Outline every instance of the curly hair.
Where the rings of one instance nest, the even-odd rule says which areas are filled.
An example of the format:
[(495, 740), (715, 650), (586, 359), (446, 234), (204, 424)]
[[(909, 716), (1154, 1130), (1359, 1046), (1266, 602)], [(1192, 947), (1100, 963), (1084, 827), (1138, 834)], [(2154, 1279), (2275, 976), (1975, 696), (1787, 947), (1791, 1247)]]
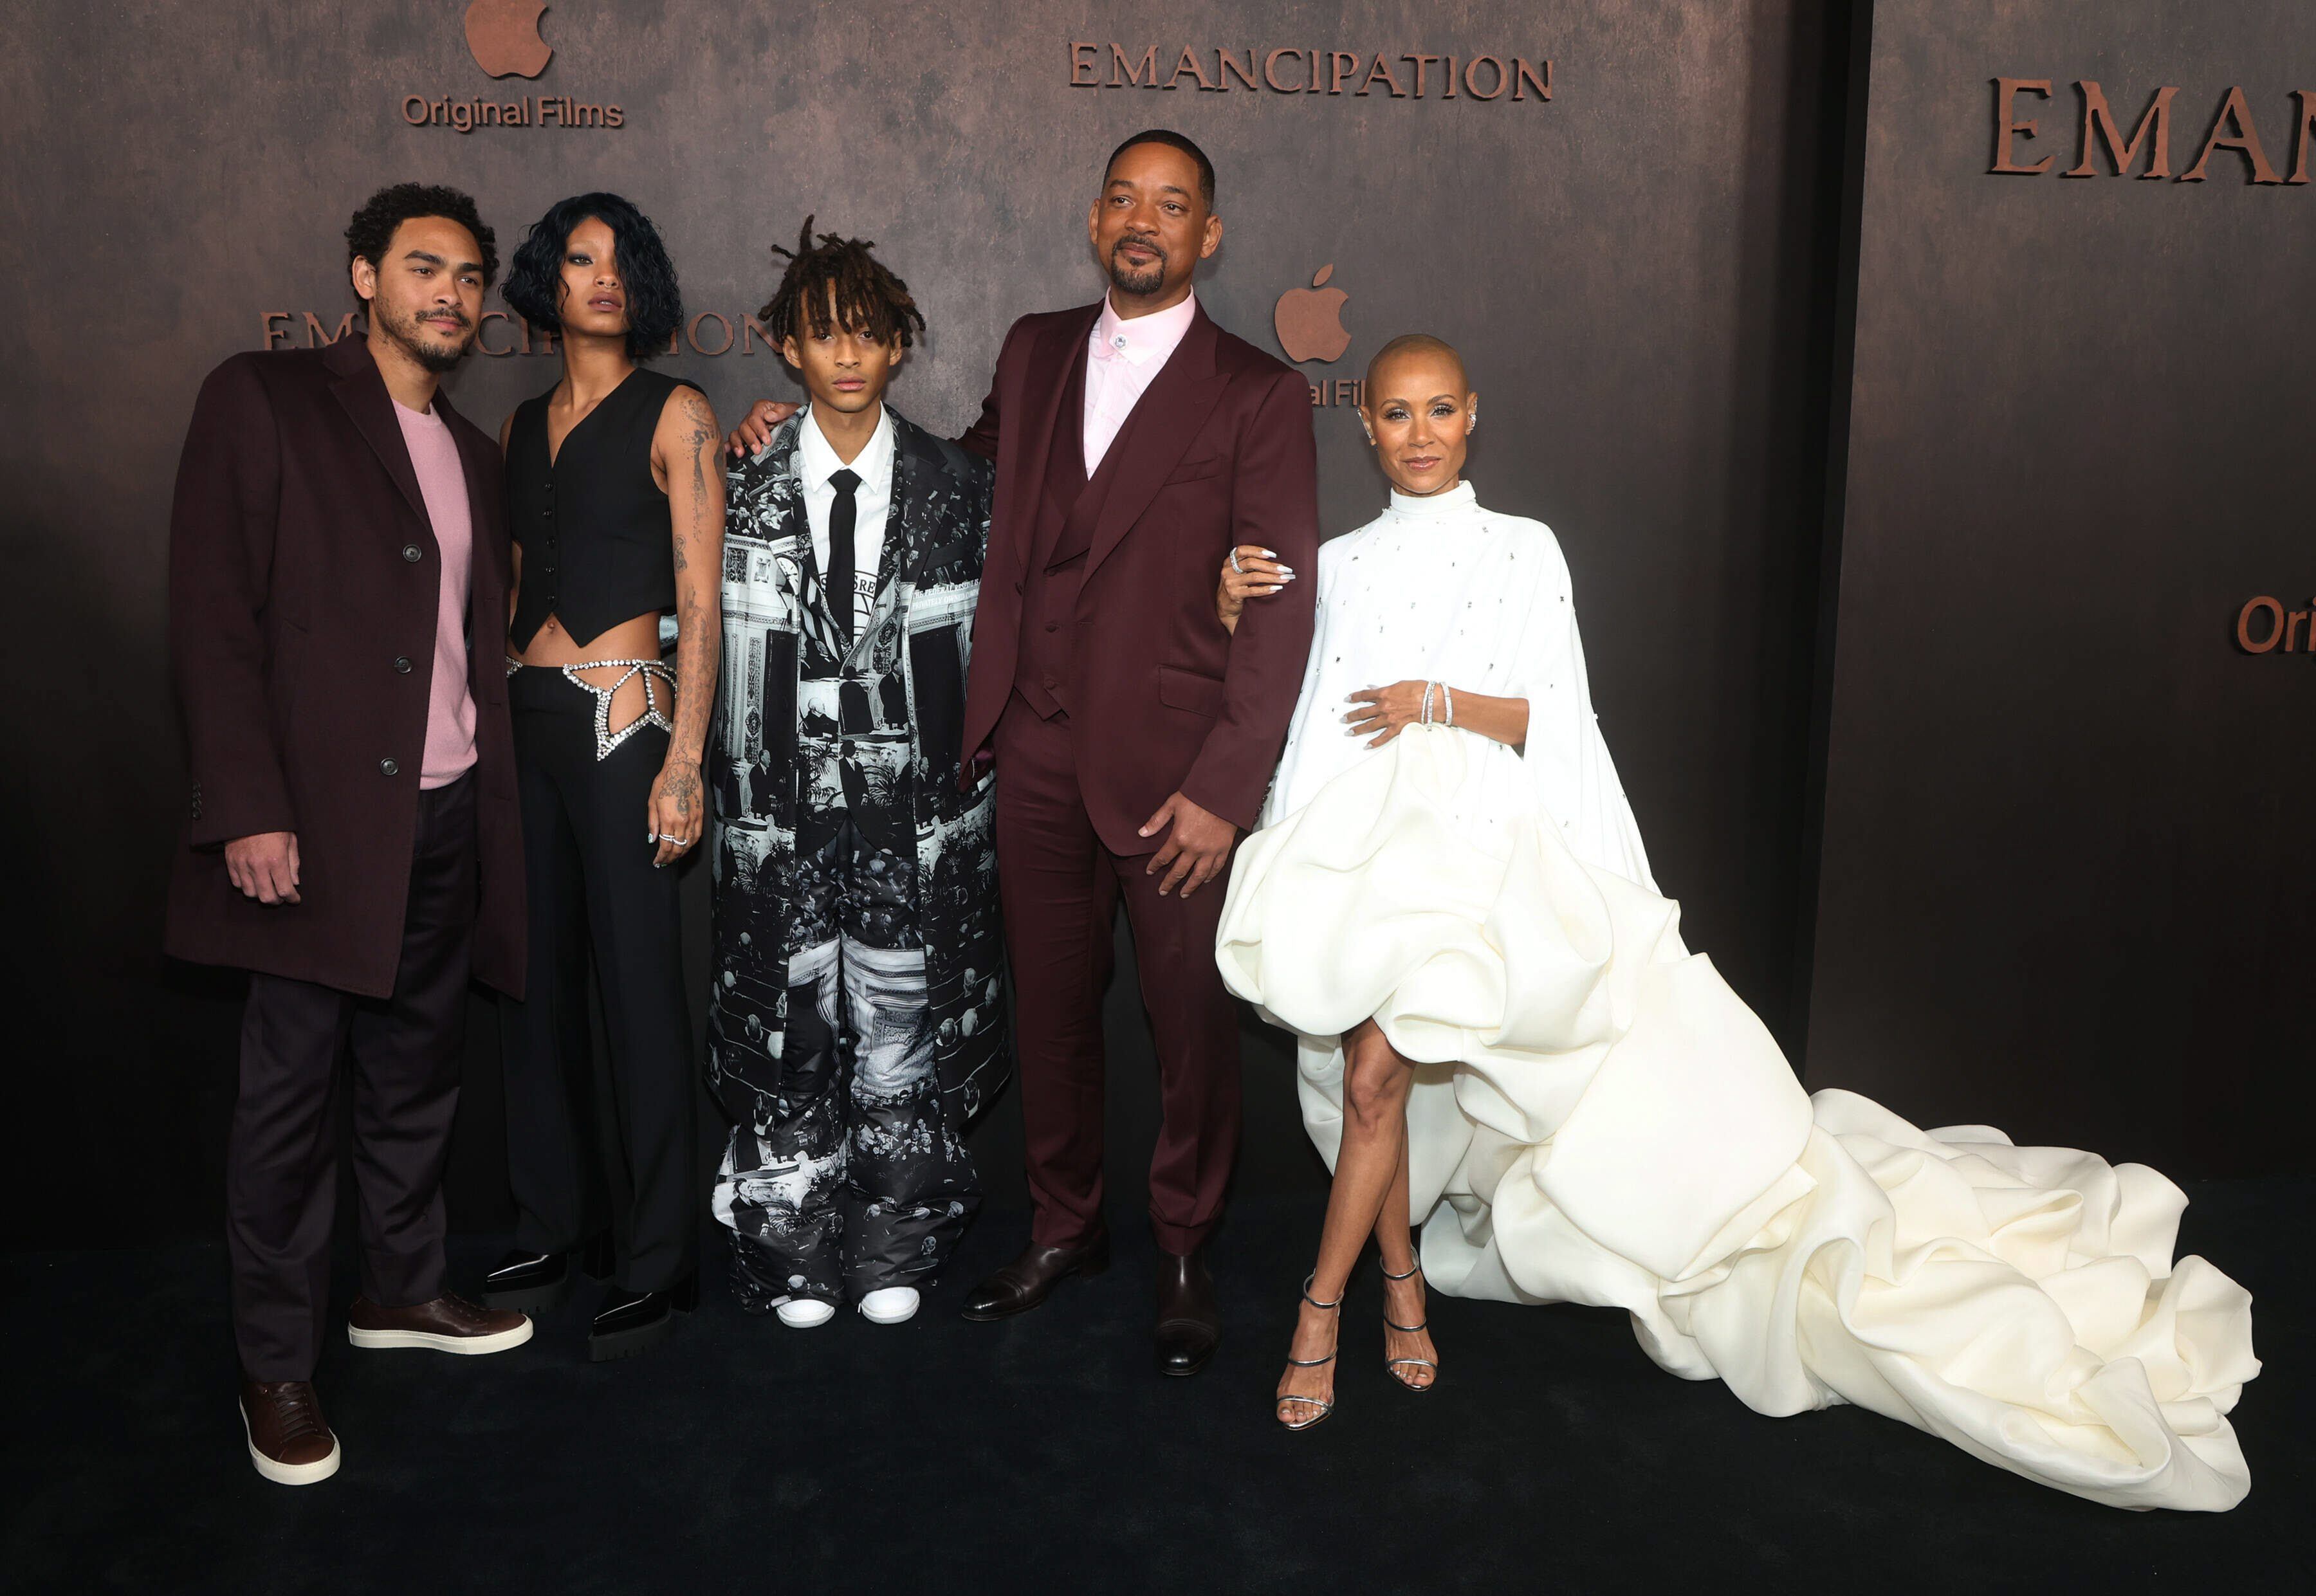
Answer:
[(570, 197), (557, 202), (527, 231), (513, 255), (501, 297), (535, 329), (561, 330), (562, 264), (571, 233), (589, 218), (601, 221), (613, 233), (616, 263), (625, 291), (628, 328), (626, 345), (630, 359), (643, 360), (664, 352), (684, 317), (677, 273), (655, 225), (634, 204), (619, 195), (598, 192)]
[(795, 251), (774, 245), (771, 253), (788, 261), (773, 297), (758, 313), (758, 318), (776, 344), (808, 330), (815, 335), (829, 333), (832, 325), (832, 289), (834, 323), (855, 334), (909, 348), (927, 325), (903, 281), (872, 255), (873, 241), (813, 233), (814, 217), (806, 217)]
[(480, 248), (485, 287), (495, 279), (498, 264), (494, 231), (481, 220), (474, 200), (463, 192), (442, 186), (405, 183), (384, 187), (372, 194), (352, 216), (345, 231), (349, 267), (355, 259), (367, 260), (374, 267), (382, 266), (395, 231), (405, 220), (437, 217), (458, 223), (472, 233)]

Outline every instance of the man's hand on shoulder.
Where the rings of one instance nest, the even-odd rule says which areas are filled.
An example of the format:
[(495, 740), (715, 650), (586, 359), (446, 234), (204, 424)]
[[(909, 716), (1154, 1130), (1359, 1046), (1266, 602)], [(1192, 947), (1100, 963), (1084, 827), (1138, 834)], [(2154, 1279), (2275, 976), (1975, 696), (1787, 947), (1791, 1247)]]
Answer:
[(297, 838), (292, 832), (278, 831), (228, 840), (224, 849), (229, 878), (237, 890), (269, 905), (299, 903), (299, 858)]
[(759, 452), (768, 444), (778, 428), (802, 408), (794, 403), (765, 399), (757, 401), (726, 439), (726, 448), (735, 460), (745, 459)]
[(1165, 896), (1178, 886), (1184, 899), (1222, 873), (1237, 837), (1237, 826), (1203, 808), (1176, 791), (1139, 831), (1146, 838), (1171, 825), (1171, 831), (1159, 851), (1151, 858), (1145, 874), (1165, 873), (1159, 894)]

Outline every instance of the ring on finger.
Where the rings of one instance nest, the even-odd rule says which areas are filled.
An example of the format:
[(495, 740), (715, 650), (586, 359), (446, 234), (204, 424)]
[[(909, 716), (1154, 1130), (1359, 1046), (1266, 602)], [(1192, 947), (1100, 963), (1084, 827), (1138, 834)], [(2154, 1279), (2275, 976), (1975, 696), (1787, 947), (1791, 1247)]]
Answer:
[(1234, 572), (1243, 575), (1246, 574), (1244, 566), (1241, 564), (1237, 549), (1234, 548), (1229, 555), (1230, 563)]

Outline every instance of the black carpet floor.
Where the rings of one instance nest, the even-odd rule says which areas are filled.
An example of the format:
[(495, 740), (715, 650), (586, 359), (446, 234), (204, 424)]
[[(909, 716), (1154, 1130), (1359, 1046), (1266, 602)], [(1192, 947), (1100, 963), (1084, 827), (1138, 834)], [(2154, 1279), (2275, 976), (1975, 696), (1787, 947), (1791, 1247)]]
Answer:
[[(2251, 1499), (2230, 1515), (2126, 1514), (2039, 1488), (1896, 1423), (1849, 1408), (1775, 1421), (1750, 1413), (1718, 1385), (1673, 1379), (1643, 1357), (1621, 1314), (1432, 1299), (1443, 1381), (1423, 1397), (1397, 1389), (1382, 1370), (1378, 1289), (1371, 1262), (1352, 1282), (1336, 1414), (1309, 1435), (1281, 1433), (1268, 1404), (1320, 1213), (1313, 1200), (1242, 1202), (1216, 1251), (1229, 1337), (1203, 1377), (1163, 1381), (1149, 1369), (1150, 1242), (1134, 1214), (1117, 1212), (1118, 1264), (1022, 1319), (985, 1326), (956, 1316), (963, 1287), (1020, 1242), (1021, 1215), (988, 1214), (914, 1323), (884, 1329), (849, 1315), (807, 1333), (741, 1315), (721, 1284), (664, 1348), (631, 1362), (583, 1361), (584, 1297), (548, 1318), (528, 1347), (481, 1360), (330, 1347), (318, 1379), (346, 1459), (334, 1481), (300, 1490), (266, 1485), (247, 1466), (236, 1413), (218, 1248), (16, 1256), (4, 1324), (14, 1414), (0, 1480), (0, 1587), (10, 1591), (611, 1592), (1439, 1591), (1832, 1590), (2081, 1592), (2305, 1590), (2312, 1444), (2306, 1182), (2200, 1185), (2182, 1238), (2251, 1288), (2264, 1373), (2235, 1414), (2254, 1476)], [(461, 1237), (453, 1262), (469, 1281), (496, 1253), (497, 1238)]]

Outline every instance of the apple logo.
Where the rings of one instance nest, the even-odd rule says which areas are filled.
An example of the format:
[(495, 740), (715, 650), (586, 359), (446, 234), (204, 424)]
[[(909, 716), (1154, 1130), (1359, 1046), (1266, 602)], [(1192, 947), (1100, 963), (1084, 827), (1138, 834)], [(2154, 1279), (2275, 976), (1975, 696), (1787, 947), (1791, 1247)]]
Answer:
[(1295, 289), (1282, 295), (1275, 306), (1274, 326), (1280, 347), (1291, 361), (1333, 361), (1341, 356), (1351, 340), (1342, 325), (1341, 312), (1348, 295), (1339, 288), (1325, 287), (1333, 271), (1331, 263), (1318, 270), (1309, 289)]
[(466, 13), (465, 29), (471, 53), (479, 67), (493, 78), (513, 76), (534, 79), (547, 67), (554, 53), (539, 31), (538, 21), (547, 8), (542, 0), (473, 0)]

